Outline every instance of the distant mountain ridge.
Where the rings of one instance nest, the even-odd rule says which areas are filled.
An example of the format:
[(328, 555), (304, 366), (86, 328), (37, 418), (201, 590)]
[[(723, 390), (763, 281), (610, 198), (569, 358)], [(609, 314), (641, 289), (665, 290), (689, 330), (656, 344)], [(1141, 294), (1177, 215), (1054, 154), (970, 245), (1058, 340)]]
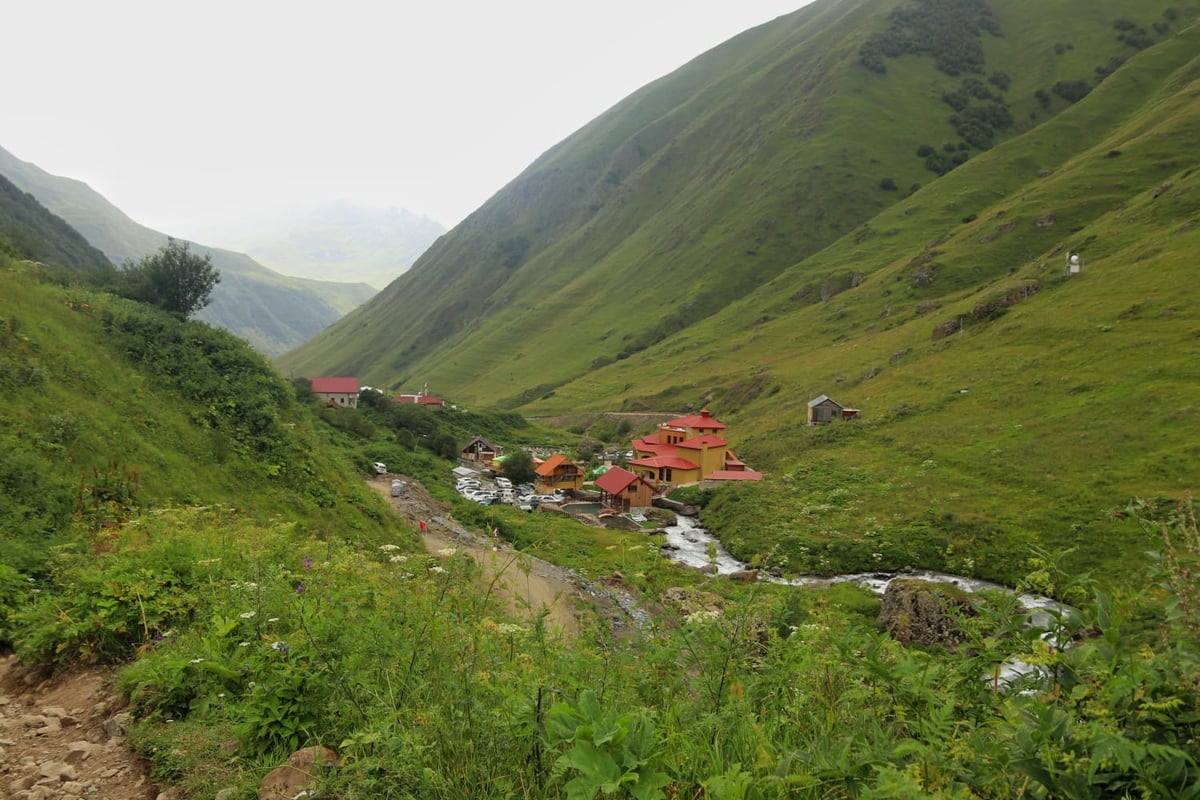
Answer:
[(249, 254), (261, 263), (284, 274), (316, 279), (364, 282), (381, 289), (405, 272), (416, 260), (447, 229), (438, 222), (404, 209), (371, 207), (347, 203), (331, 203), (253, 220), (244, 225), (234, 223), (211, 226), (209, 238), (225, 242)]
[[(266, 268), (243, 254), (195, 243), (194, 251), (211, 255), (214, 264), (221, 272), (221, 281), (214, 292), (213, 303), (196, 316), (201, 319), (227, 329), (247, 340), (254, 348), (269, 356), (277, 355), (306, 341), (376, 293), (366, 283), (350, 284), (286, 277)], [(167, 235), (138, 224), (81, 181), (52, 175), (0, 148), (0, 173), (69, 224), (117, 265), (151, 254), (167, 242)]]

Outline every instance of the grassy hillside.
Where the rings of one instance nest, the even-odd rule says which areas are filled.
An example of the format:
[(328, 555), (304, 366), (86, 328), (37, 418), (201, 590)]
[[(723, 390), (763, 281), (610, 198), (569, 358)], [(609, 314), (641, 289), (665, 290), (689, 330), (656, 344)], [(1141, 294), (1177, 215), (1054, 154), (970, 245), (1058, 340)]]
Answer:
[[(1079, 610), (1049, 615), (1049, 637), (1023, 623), (1025, 615), (1010, 594), (922, 588), (925, 607), (949, 605), (936, 619), (949, 638), (920, 646), (879, 620), (880, 600), (855, 587), (805, 588), (762, 581), (748, 584), (670, 565), (643, 533), (590, 528), (566, 517), (450, 500), (462, 525), (501, 533), (500, 551), (480, 547), (483, 563), (454, 545), (428, 555), (363, 480), (367, 452), (441, 478), (447, 467), (419, 446), (456, 451), (455, 439), (480, 428), (518, 442), (540, 435), (514, 412), (435, 411), (368, 396), (360, 410), (305, 407), (260, 356), (227, 332), (48, 280), (42, 267), (0, 256), (0, 385), (8, 401), (0, 412), (0, 648), (12, 647), (30, 669), (117, 665), (116, 689), (128, 703), (127, 744), (147, 761), (151, 781), (183, 798), (256, 797), (264, 777), (299, 747), (336, 747), (341, 766), (306, 774), (309, 793), (350, 798), (553, 798), (621, 793), (644, 798), (995, 797), (1184, 797), (1197, 783), (1198, 594), (1188, 571), (1199, 535), (1193, 515), (1161, 529), (1180, 561), (1167, 561), (1165, 591), (1097, 593), (1046, 558), (1022, 586), (1068, 598)], [(803, 511), (810, 521), (860, 502), (854, 492), (897, 492), (958, 466), (935, 453), (876, 484), (867, 469), (810, 460), (778, 482), (825, 498)], [(580, 600), (578, 635), (560, 633), (541, 612), (513, 607), (511, 597), (536, 568), (510, 545), (564, 559), (597, 580)], [(709, 510), (721, 520), (732, 506), (751, 506), (746, 533), (780, 534), (793, 522), (769, 495), (720, 495)], [(888, 429), (867, 423), (823, 428), (810, 443), (813, 455), (838, 442), (879, 449)], [(1165, 325), (1161, 307), (1103, 330), (1135, 346)], [(864, 533), (881, 552), (928, 543), (928, 538), (885, 524)], [(586, 612), (604, 598), (643, 609), (640, 623)], [(1177, 364), (1165, 363), (1155, 400), (1170, 400)], [(1052, 290), (1046, 287), (990, 326), (996, 332)], [(1046, 670), (999, 679), (1014, 659)], [(1122, 213), (1150, 215), (1169, 189)], [(1062, 294), (1094, 277), (1090, 271), (1055, 287)], [(975, 332), (943, 340), (965, 350)], [(14, 684), (13, 698), (34, 698)]]
[(0, 235), (13, 251), (8, 254), (35, 261), (52, 263), (76, 271), (112, 270), (112, 265), (102, 252), (92, 246), (76, 231), (60, 218), (52, 214), (31, 195), (20, 190), (10, 181), (0, 175)]
[(2, 547), (0, 562), (36, 574), (47, 544), (75, 537), (78, 524), (100, 538), (111, 525), (173, 504), (221, 504), (254, 518), (290, 520), (315, 536), (351, 534), (369, 541), (396, 537), (395, 523), (362, 481), (363, 471), (323, 441), (328, 435), (263, 359), (230, 334), (195, 322), (185, 323), (109, 295), (61, 287), (42, 280), (38, 269), (3, 258), (0, 281), (0, 380), (7, 400), (0, 414), (0, 476)]
[[(1059, 82), (1099, 79), (1093, 68), (1137, 51), (1118, 39), (1113, 21), (1126, 15), (1144, 26), (1163, 21), (1162, 10), (1135, 3), (1061, 3), (1035, 14), (1015, 0), (990, 4), (923, 2), (958, 40), (973, 42), (980, 55), (979, 73), (947, 74), (933, 55), (913, 53), (887, 59), (883, 75), (864, 66), (862, 55), (874, 36), (904, 37), (890, 29), (889, 14), (897, 2), (818, 3), (732, 39), (630, 97), (551, 150), (427, 253), (402, 280), (351, 317), (278, 363), (298, 373), (353, 372), (377, 386), (428, 380), (442, 392), (475, 402), (501, 397), (518, 405), (677, 334), (841, 238), (904, 196), (911, 187), (939, 179), (917, 152), (925, 144), (941, 155), (948, 143), (955, 159), (982, 154), (951, 123), (956, 114), (990, 109), (997, 101), (972, 98), (960, 113), (942, 98), (970, 87), (1002, 98), (1013, 124), (993, 131), (992, 144), (1053, 117), (1069, 104), (1052, 90)], [(813, 289), (845, 289), (852, 275), (819, 276)], [(953, 14), (960, 7), (971, 10), (965, 23)], [(1185, 24), (1178, 18), (1159, 39)], [(1004, 187), (979, 186), (982, 195)], [(1057, 41), (1070, 29), (1072, 42)]]
[[(1002, 2), (950, 4), (928, 1), (890, 18), (895, 2), (820, 3), (736, 38), (631, 97), (551, 151), (439, 244), (395, 286), (281, 363), (299, 371), (350, 371), (376, 383), (419, 379), (451, 398), (502, 403), (534, 416), (708, 407), (730, 425), (735, 450), (771, 479), (712, 508), (708, 519), (744, 559), (772, 552), (798, 571), (917, 565), (954, 568), (1011, 582), (1023, 573), (1030, 546), (1079, 549), (1075, 563), (1112, 579), (1141, 573), (1140, 556), (1127, 552), (1133, 525), (1113, 516), (1133, 495), (1178, 495), (1194, 486), (1196, 355), (1192, 256), (1198, 251), (1195, 134), (1200, 127), (1196, 88), (1200, 28), (1167, 5)], [(1003, 102), (1012, 119), (986, 150), (961, 145), (976, 134), (946, 94), (966, 94), (966, 111)], [(818, 430), (806, 428), (806, 402), (822, 392), (865, 412), (858, 424)], [(924, 144), (937, 156), (970, 158), (940, 176), (927, 168)], [(1069, 252), (1083, 253), (1085, 271), (1068, 281), (1063, 273)], [(919, 51), (948, 30), (964, 47)], [(871, 547), (872, 531), (889, 528), (895, 547)], [(980, 65), (948, 75), (946, 57)]]
[[(364, 283), (346, 284), (287, 277), (263, 267), (244, 254), (198, 245), (192, 249), (202, 254), (209, 254), (222, 275), (211, 305), (198, 314), (201, 319), (235, 332), (264, 354), (275, 355), (300, 344), (372, 296), (376, 290)], [(136, 223), (82, 182), (50, 175), (28, 162), (23, 162), (0, 148), (0, 173), (68, 223), (118, 265), (150, 255), (165, 245), (168, 236)]]

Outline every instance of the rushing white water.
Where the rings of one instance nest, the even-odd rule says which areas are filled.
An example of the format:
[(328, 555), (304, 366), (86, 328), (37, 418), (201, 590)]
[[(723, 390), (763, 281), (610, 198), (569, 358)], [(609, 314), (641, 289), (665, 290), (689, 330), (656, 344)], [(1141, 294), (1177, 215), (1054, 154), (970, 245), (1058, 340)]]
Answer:
[[(727, 575), (753, 568), (730, 555), (716, 538), (698, 526), (692, 518), (678, 515), (676, 524), (665, 528), (664, 553), (672, 560), (692, 568), (710, 569), (715, 562), (717, 575)], [(880, 595), (884, 594), (889, 583), (896, 578), (912, 578), (932, 582), (951, 584), (967, 592), (990, 591), (1012, 593), (1011, 589), (995, 583), (931, 570), (919, 570), (900, 573), (876, 572), (837, 575), (828, 577), (806, 576), (778, 578), (759, 572), (760, 579), (777, 583), (805, 587), (819, 587), (842, 583), (854, 583)], [(1055, 619), (1072, 613), (1073, 609), (1049, 598), (1030, 594), (1020, 594), (1017, 599), (1029, 614), (1027, 621), (1031, 628), (1044, 630), (1043, 638), (1050, 642)], [(1011, 658), (1000, 669), (999, 682), (1006, 686), (1021, 677), (1037, 672), (1039, 668)]]

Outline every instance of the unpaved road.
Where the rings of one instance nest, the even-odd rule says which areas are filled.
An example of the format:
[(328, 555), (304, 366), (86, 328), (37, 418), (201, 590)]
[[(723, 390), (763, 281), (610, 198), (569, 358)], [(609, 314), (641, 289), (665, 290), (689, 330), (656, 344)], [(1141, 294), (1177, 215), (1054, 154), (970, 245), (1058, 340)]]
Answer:
[[(433, 498), (419, 482), (405, 476), (383, 475), (370, 481), (372, 488), (389, 501), (392, 507), (415, 529), (419, 529), (421, 520), (427, 523), (423, 537), (426, 548), (431, 554), (452, 547), (470, 554), (480, 566), (482, 585), (494, 584), (494, 590), (501, 593), (513, 613), (531, 620), (545, 610), (547, 627), (569, 636), (578, 635), (580, 626), (578, 602), (584, 599), (585, 593), (567, 571), (546, 562), (520, 553), (503, 544), (488, 543), (485, 539), (459, 526), (452, 518), (449, 507)], [(404, 480), (408, 486), (401, 497), (390, 497), (390, 485), (393, 478)]]

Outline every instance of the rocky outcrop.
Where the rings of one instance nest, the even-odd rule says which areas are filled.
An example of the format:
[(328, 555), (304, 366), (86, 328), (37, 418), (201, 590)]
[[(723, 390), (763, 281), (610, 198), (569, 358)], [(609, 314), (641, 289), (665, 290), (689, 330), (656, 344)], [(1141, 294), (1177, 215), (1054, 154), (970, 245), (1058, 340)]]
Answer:
[(15, 800), (154, 800), (160, 793), (148, 779), (145, 767), (125, 748), (125, 727), (129, 713), (118, 711), (121, 700), (111, 692), (111, 675), (90, 670), (49, 676), (20, 664), (13, 656), (0, 658), (0, 797)]
[(313, 794), (310, 789), (317, 785), (322, 774), (339, 766), (340, 762), (336, 752), (326, 747), (315, 746), (301, 749), (289, 756), (286, 764), (268, 773), (260, 783), (259, 800), (292, 800), (298, 797), (307, 797)]
[(966, 639), (961, 623), (964, 618), (978, 615), (971, 595), (951, 585), (913, 579), (897, 578), (888, 584), (883, 597), (879, 620), (891, 636), (900, 642), (954, 649)]

